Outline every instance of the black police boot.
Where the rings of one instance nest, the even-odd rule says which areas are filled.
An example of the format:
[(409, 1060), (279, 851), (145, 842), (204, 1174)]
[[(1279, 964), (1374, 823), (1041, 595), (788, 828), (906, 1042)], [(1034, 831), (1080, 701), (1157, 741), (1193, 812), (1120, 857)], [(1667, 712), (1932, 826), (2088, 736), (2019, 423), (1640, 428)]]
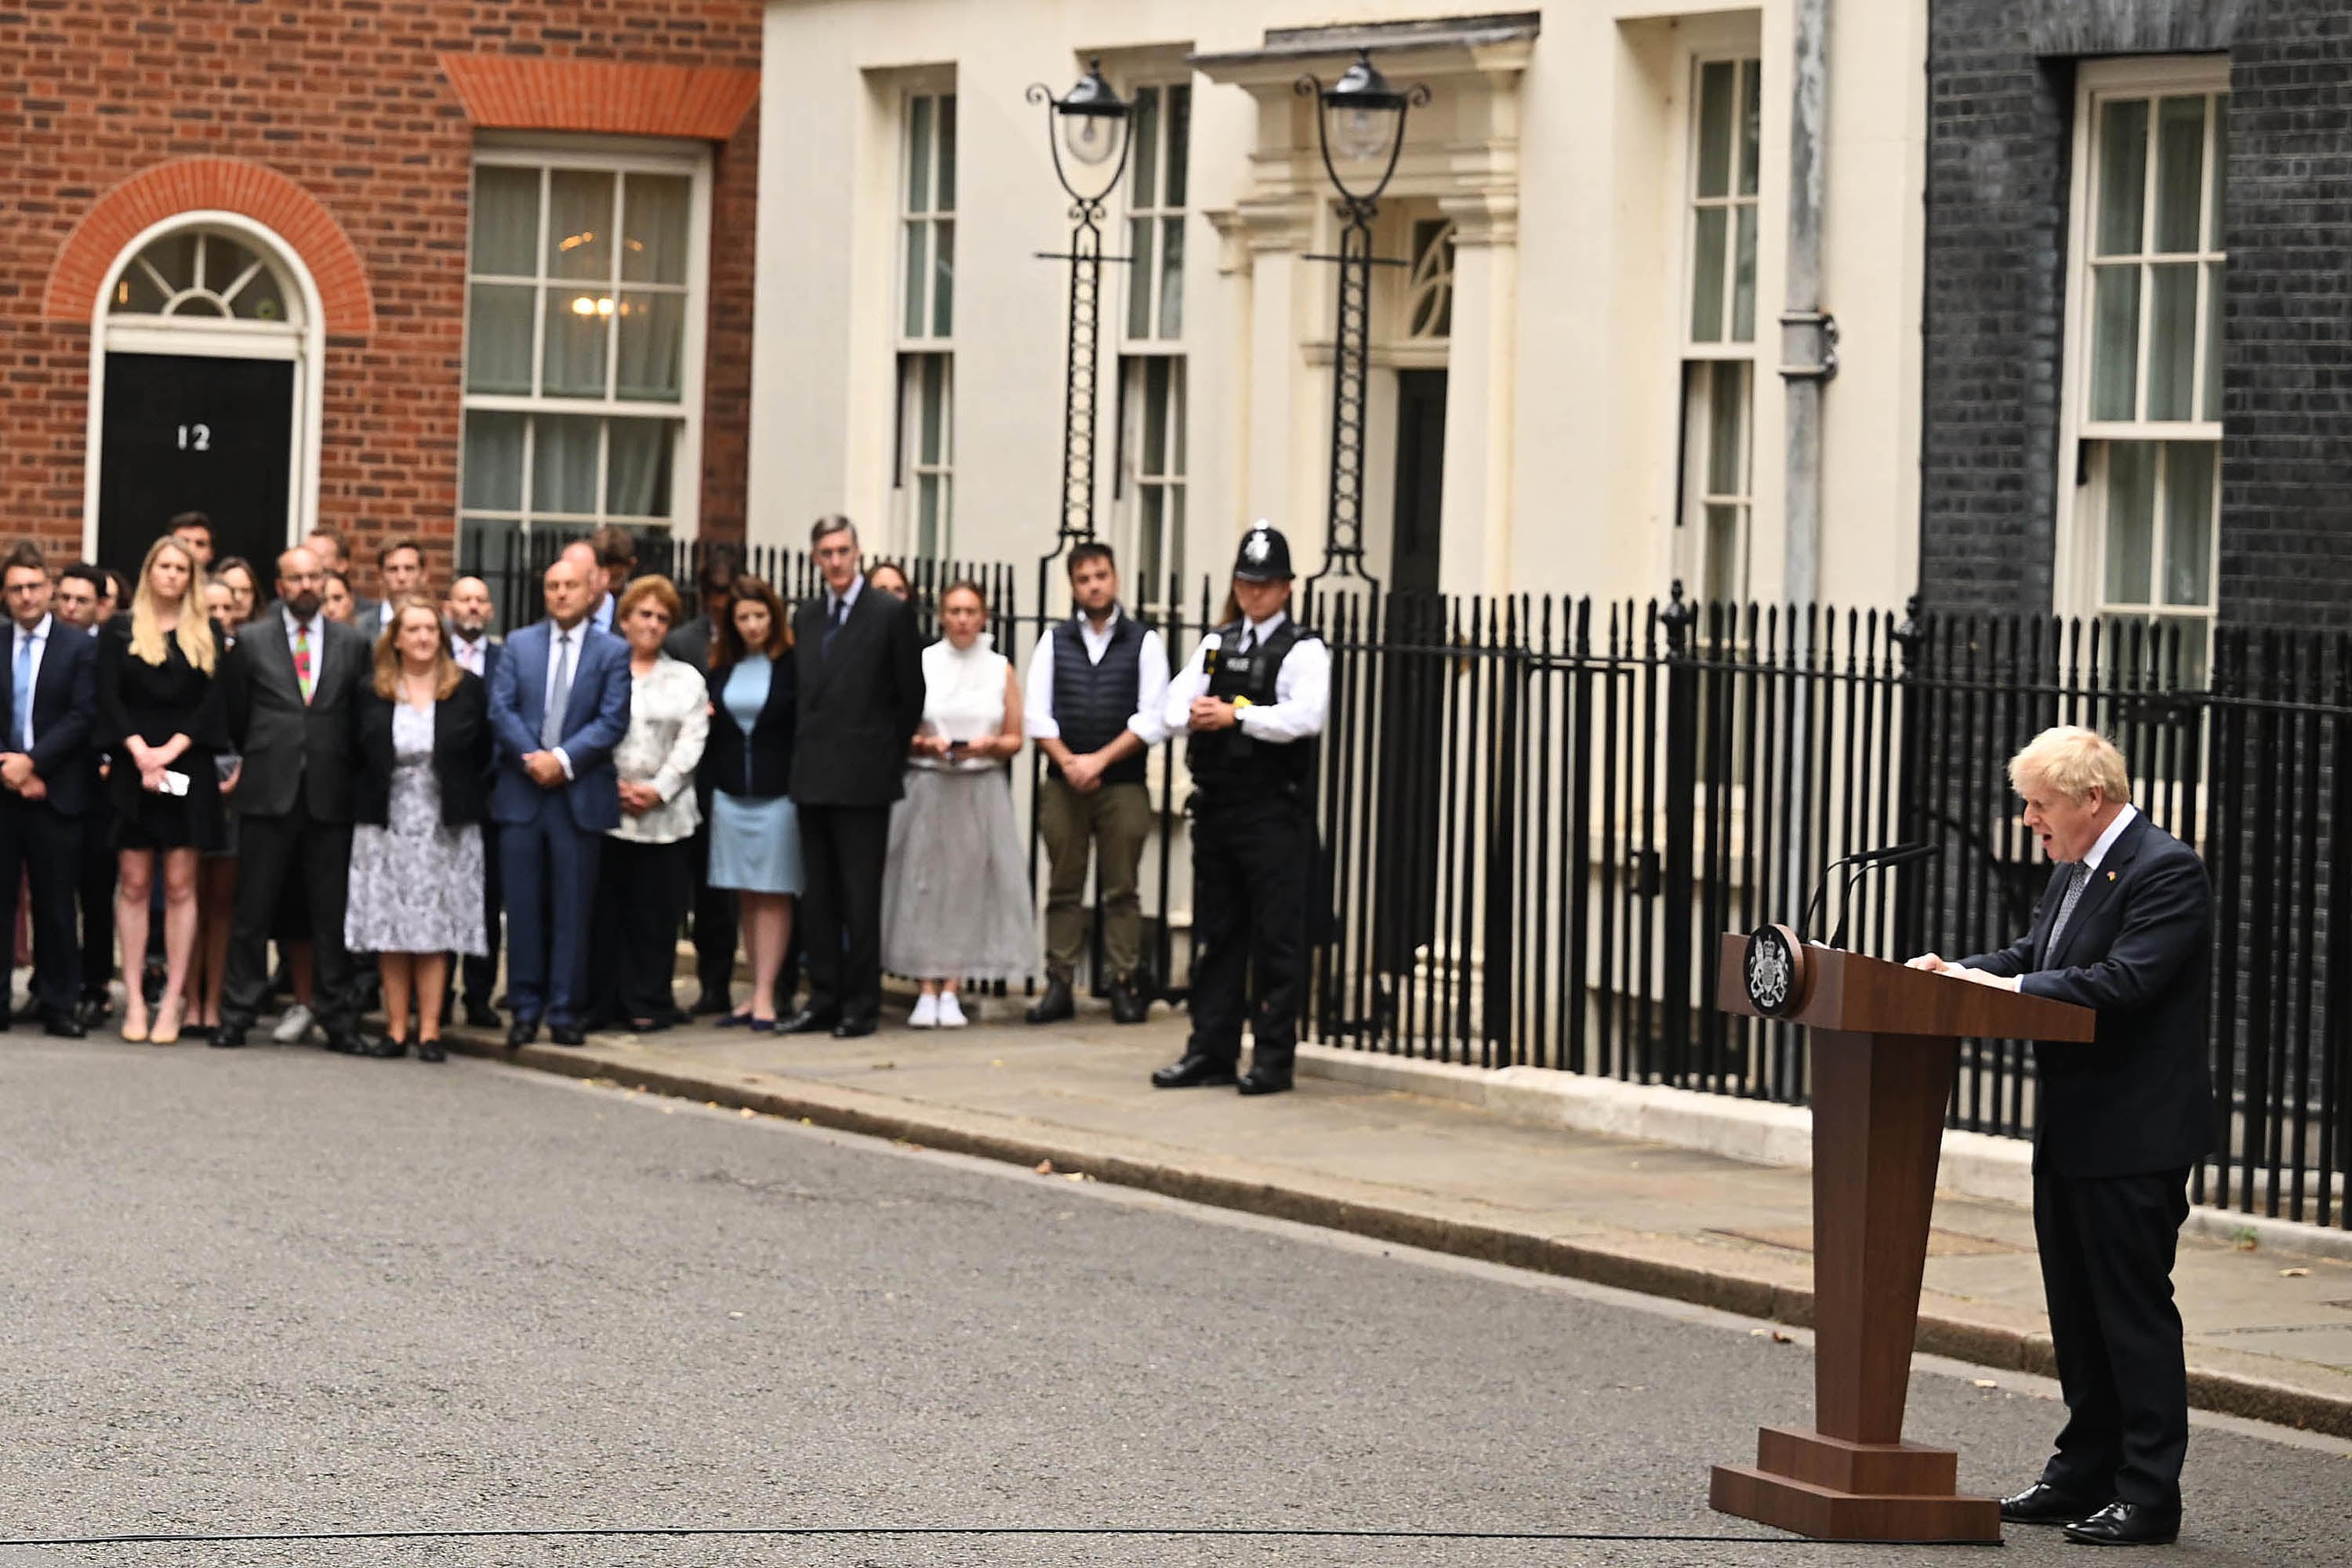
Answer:
[(1147, 1021), (1151, 1000), (1139, 986), (1133, 976), (1113, 982), (1109, 988), (1110, 1009), (1114, 1023), (1119, 1025), (1138, 1025)]
[(1025, 1017), (1028, 1023), (1037, 1025), (1068, 1020), (1075, 1016), (1074, 1000), (1066, 978), (1050, 975), (1045, 990), (1035, 1004), (1026, 1011)]

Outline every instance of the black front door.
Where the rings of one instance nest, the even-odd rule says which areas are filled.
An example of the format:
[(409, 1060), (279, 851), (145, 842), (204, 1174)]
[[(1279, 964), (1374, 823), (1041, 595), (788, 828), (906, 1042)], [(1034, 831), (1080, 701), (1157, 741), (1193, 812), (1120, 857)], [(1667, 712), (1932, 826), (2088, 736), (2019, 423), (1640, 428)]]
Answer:
[(1400, 371), (1391, 582), (1391, 588), (1403, 593), (1433, 593), (1438, 588), (1447, 377), (1444, 370)]
[(1391, 975), (1409, 975), (1435, 936), (1446, 730), (1454, 678), (1444, 605), (1438, 597), (1447, 376), (1443, 369), (1400, 372), (1391, 579), (1382, 627), (1388, 646), (1381, 693), (1382, 762), (1379, 787), (1380, 853), (1376, 910), (1377, 963)]
[(275, 558), (287, 542), (289, 469), (292, 453), (294, 364), (289, 361), (114, 353), (106, 355), (98, 535), (98, 563), (133, 574), (172, 515), (187, 510), (204, 511), (212, 521), (216, 557), (239, 554), (254, 563), (261, 582), (273, 580)]

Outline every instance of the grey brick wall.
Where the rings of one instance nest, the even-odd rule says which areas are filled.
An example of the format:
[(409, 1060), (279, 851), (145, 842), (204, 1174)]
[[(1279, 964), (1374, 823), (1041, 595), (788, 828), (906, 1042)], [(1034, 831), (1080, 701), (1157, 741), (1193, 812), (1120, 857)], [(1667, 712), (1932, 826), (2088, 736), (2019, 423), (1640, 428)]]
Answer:
[(1942, 609), (2049, 611), (2059, 488), (2074, 478), (2059, 452), (2059, 398), (2074, 67), (2080, 58), (2137, 54), (2229, 52), (2231, 92), (2228, 178), (2221, 611), (2226, 624), (2352, 626), (2352, 8), (2332, 0), (1930, 0), (1922, 597)]

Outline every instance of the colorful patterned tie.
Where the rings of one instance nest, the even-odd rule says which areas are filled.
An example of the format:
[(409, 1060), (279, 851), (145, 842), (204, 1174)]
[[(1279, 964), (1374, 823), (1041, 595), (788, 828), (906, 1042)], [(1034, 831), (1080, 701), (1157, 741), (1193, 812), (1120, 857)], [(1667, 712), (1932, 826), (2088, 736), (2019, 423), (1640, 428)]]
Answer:
[(301, 698), (306, 706), (310, 705), (315, 689), (315, 676), (307, 623), (298, 624), (293, 647), (294, 665)]

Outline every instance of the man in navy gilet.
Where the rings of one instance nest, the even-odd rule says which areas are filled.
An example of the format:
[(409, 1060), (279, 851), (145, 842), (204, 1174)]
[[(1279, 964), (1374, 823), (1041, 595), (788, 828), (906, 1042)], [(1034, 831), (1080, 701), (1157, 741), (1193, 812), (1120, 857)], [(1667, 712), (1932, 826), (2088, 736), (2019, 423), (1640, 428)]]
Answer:
[(1066, 563), (1076, 610), (1069, 621), (1049, 630), (1034, 652), (1025, 690), (1025, 727), (1050, 762), (1037, 805), (1039, 829), (1050, 863), (1046, 909), (1047, 987), (1026, 1016), (1033, 1025), (1073, 1017), (1072, 977), (1088, 934), (1083, 898), (1091, 859), (1103, 921), (1103, 950), (1113, 1017), (1120, 1025), (1144, 1022), (1150, 998), (1140, 981), (1139, 863), (1153, 821), (1147, 784), (1148, 750), (1166, 734), (1162, 711), (1170, 679), (1164, 641), (1121, 612), (1115, 554), (1106, 543), (1086, 542), (1073, 547)]

